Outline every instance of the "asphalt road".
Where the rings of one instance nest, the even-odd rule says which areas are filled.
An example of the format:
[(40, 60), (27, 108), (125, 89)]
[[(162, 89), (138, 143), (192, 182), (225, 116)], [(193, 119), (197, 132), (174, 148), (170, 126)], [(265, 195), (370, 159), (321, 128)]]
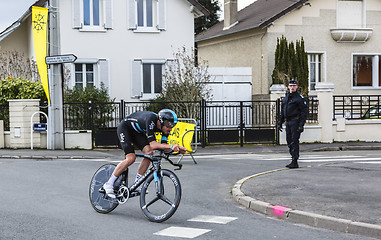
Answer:
[[(300, 225), (270, 218), (247, 209), (238, 204), (231, 195), (231, 189), (235, 182), (244, 177), (257, 173), (279, 168), (284, 166), (285, 160), (265, 160), (279, 155), (270, 153), (254, 154), (223, 155), (197, 156), (197, 166), (188, 158), (183, 159), (184, 169), (175, 172), (180, 179), (183, 191), (181, 203), (177, 212), (167, 221), (160, 224), (147, 221), (139, 208), (138, 198), (131, 199), (124, 205), (118, 206), (111, 214), (100, 214), (94, 211), (89, 203), (88, 194), (89, 183), (94, 172), (103, 164), (110, 161), (99, 159), (0, 159), (0, 187), (1, 191), (0, 200), (0, 239), (147, 239), (256, 239), (368, 239), (364, 237)], [(131, 168), (130, 182), (138, 165), (136, 162)], [(162, 166), (172, 169), (167, 163)]]

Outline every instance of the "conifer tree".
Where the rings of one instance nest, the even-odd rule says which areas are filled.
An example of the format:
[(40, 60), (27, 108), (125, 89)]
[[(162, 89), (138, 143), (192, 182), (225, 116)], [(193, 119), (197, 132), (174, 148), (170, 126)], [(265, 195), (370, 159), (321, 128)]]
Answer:
[(284, 83), (286, 86), (291, 78), (297, 79), (299, 87), (299, 91), (303, 96), (308, 96), (308, 61), (307, 54), (305, 51), (303, 37), (300, 41), (296, 41), (296, 45), (291, 41), (289, 44), (285, 36), (280, 37), (282, 38), (277, 38), (277, 42), (275, 54), (275, 62), (274, 69), (272, 74), (272, 78), (273, 84), (279, 84)]

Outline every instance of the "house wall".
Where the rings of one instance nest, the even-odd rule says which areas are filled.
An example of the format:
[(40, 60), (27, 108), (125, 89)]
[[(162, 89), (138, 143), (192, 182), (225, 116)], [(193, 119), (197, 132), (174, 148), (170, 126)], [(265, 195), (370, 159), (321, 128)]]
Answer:
[[(380, 89), (357, 89), (352, 87), (352, 53), (381, 53), (381, 25), (377, 24), (381, 16), (381, 5), (379, 1), (375, 0), (367, 0), (366, 5), (367, 11), (366, 16), (366, 27), (374, 29), (372, 35), (366, 42), (337, 42), (332, 38), (330, 30), (336, 28), (336, 1), (326, 0), (310, 0), (311, 7), (307, 5), (281, 18), (268, 28), (269, 33), (268, 44), (270, 50), (269, 55), (269, 65), (268, 69), (270, 76), (274, 65), (274, 56), (276, 44), (276, 38), (285, 35), (289, 41), (294, 41), (299, 40), (303, 37), (305, 44), (305, 50), (308, 52), (324, 52), (326, 61), (322, 64), (326, 72), (323, 81), (336, 83), (334, 84), (341, 87), (335, 88), (334, 94), (338, 95), (361, 94), (379, 94)], [(316, 95), (316, 91), (311, 91), (309, 95)]]
[(127, 1), (118, 0), (113, 2), (113, 29), (102, 32), (87, 32), (72, 28), (72, 1), (60, 1), (61, 41), (61, 54), (71, 53), (75, 54), (78, 58), (92, 58), (97, 59), (101, 58), (109, 60), (110, 72), (110, 95), (118, 100), (122, 99), (126, 100), (130, 100), (131, 90), (131, 64), (134, 59), (169, 59), (173, 58), (173, 53), (177, 51), (184, 46), (188, 49), (194, 47), (194, 25), (193, 27), (194, 16), (191, 11), (190, 5), (187, 1), (169, 0), (166, 1), (166, 30), (159, 33), (138, 33), (128, 30), (127, 7)]
[(0, 51), (4, 52), (6, 51), (10, 51), (17, 50), (20, 54), (24, 54), (25, 57), (29, 58), (33, 57), (35, 59), (33, 51), (33, 41), (32, 30), (31, 25), (32, 25), (31, 21), (31, 17), (29, 17), (11, 34), (9, 35), (0, 42)]
[(268, 94), (269, 86), (261, 81), (262, 78), (266, 77), (267, 71), (263, 71), (266, 67), (266, 58), (261, 58), (262, 55), (266, 56), (267, 52), (265, 49), (266, 45), (261, 44), (266, 40), (265, 31), (252, 30), (238, 33), (233, 36), (230, 35), (218, 38), (217, 40), (213, 39), (204, 41), (197, 43), (198, 53), (199, 60), (207, 60), (210, 67), (252, 67), (252, 95), (259, 95), (264, 93)]
[[(332, 38), (330, 30), (337, 27), (336, 16), (337, 1), (331, 0), (309, 0), (310, 5), (306, 5), (289, 13), (277, 20), (271, 25), (260, 33), (259, 30), (254, 30), (238, 33), (198, 42), (198, 53), (199, 57), (209, 61), (210, 67), (252, 67), (253, 71), (253, 98), (262, 97), (268, 93), (272, 82), (271, 77), (274, 66), (274, 58), (277, 39), (283, 35), (290, 41), (300, 40), (303, 36), (307, 53), (323, 53), (325, 61), (321, 64), (324, 70), (322, 77), (322, 82), (333, 82), (338, 87), (334, 89), (334, 94), (338, 95), (361, 94), (380, 94), (381, 88), (352, 88), (352, 53), (364, 53), (381, 54), (381, 25), (378, 23), (381, 18), (381, 3), (377, 0), (366, 0), (366, 27), (374, 29), (372, 35), (366, 42), (338, 43)], [(317, 91), (310, 91), (310, 95), (316, 95)]]

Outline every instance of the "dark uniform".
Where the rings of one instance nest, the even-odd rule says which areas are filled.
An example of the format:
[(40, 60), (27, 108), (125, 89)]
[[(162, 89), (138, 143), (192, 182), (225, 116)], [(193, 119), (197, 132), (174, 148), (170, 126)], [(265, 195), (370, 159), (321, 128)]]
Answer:
[[(156, 141), (155, 132), (161, 132), (161, 130), (157, 127), (158, 115), (155, 113), (147, 111), (140, 111), (131, 114), (125, 118), (120, 123), (117, 128), (117, 134), (122, 147), (126, 155), (130, 153), (134, 153), (134, 144), (141, 150), (152, 141)], [(167, 136), (163, 136), (160, 143), (166, 143), (168, 135)]]
[(280, 129), (282, 125), (286, 120), (286, 138), (289, 149), (289, 152), (292, 158), (292, 162), (286, 167), (297, 168), (298, 166), (297, 161), (299, 157), (299, 140), (301, 132), (303, 132), (308, 112), (308, 108), (306, 102), (304, 98), (301, 94), (296, 91), (296, 92), (286, 94), (282, 101), (280, 117), (279, 116), (278, 125)]

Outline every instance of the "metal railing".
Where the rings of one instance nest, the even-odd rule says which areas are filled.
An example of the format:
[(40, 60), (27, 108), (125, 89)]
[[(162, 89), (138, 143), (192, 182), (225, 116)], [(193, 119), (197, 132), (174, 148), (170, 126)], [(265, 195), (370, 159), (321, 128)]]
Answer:
[(4, 122), (4, 131), (8, 131), (10, 130), (9, 115), (9, 104), (4, 104), (6, 105), (0, 105), (0, 120), (3, 120)]
[[(339, 96), (333, 96), (333, 102), (334, 106), (333, 111), (333, 119), (336, 119), (338, 117), (343, 117), (347, 119), (360, 119), (365, 117), (364, 114), (370, 109), (381, 104), (381, 95), (343, 95)], [(376, 114), (371, 118), (381, 118), (380, 114)], [(377, 107), (377, 111), (379, 111), (378, 109)]]
[[(234, 133), (240, 137), (239, 141), (243, 144), (244, 138), (249, 139), (249, 131), (265, 130), (273, 129), (275, 132), (280, 106), (280, 99), (276, 101), (212, 101), (184, 102), (125, 102), (125, 101), (110, 103), (64, 103), (64, 124), (65, 129), (76, 130), (84, 130), (89, 129), (96, 133), (101, 129), (107, 129), (116, 128), (121, 120), (126, 116), (137, 111), (150, 111), (157, 112), (161, 109), (165, 108), (169, 108), (175, 111), (179, 118), (191, 118), (196, 120), (200, 136), (200, 141), (206, 146), (208, 135), (208, 131), (218, 131), (223, 130), (230, 131), (239, 131)], [(315, 124), (318, 120), (318, 100), (310, 96), (307, 100), (309, 112), (308, 113), (307, 122)]]

